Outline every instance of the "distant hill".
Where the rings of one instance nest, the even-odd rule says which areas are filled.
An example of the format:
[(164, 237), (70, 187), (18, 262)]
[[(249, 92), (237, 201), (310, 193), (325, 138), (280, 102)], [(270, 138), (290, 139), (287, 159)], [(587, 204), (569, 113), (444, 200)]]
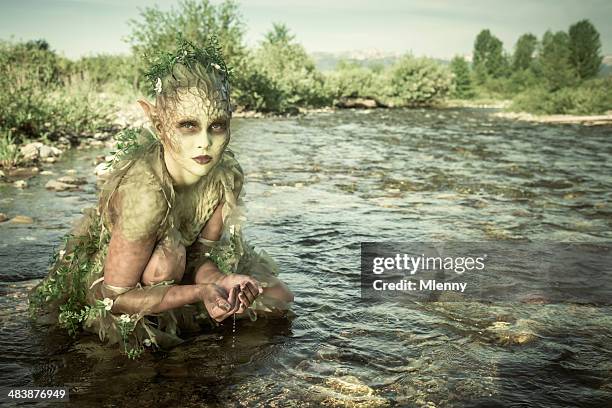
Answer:
[[(324, 52), (312, 52), (310, 54), (319, 70), (324, 72), (334, 70), (339, 62), (343, 60), (357, 63), (363, 66), (368, 66), (381, 65), (386, 66), (391, 65), (397, 61), (404, 54), (395, 52), (389, 52), (373, 49), (368, 49), (364, 50), (356, 50), (336, 53)], [(604, 57), (599, 75), (612, 75), (612, 54)], [(444, 65), (450, 64), (450, 60), (438, 59), (433, 59)], [(471, 61), (471, 56), (466, 56), (467, 61)]]
[(326, 52), (314, 52), (309, 54), (314, 60), (317, 67), (320, 71), (330, 71), (335, 69), (337, 64), (342, 60), (346, 60), (351, 62), (355, 62), (364, 66), (381, 65), (386, 66), (391, 65), (401, 57), (401, 53), (386, 52), (374, 49), (369, 49), (365, 50), (358, 50), (334, 53)]

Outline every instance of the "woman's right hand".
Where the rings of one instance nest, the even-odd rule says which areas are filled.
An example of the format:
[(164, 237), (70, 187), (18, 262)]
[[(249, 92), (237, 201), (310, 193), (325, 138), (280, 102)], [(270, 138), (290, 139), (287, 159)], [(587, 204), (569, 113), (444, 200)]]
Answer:
[(240, 285), (236, 285), (230, 288), (229, 293), (223, 288), (215, 284), (200, 284), (201, 290), (201, 298), (211, 318), (218, 322), (220, 322), (236, 313), (240, 309), (241, 303), (238, 297), (241, 291)]

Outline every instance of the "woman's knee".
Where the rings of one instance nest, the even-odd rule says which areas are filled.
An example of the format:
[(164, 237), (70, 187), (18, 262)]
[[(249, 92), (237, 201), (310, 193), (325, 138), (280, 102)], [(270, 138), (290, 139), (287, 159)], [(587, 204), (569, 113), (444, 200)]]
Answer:
[(170, 248), (165, 246), (157, 246), (154, 251), (143, 273), (141, 281), (143, 285), (150, 285), (159, 282), (169, 280), (173, 280), (178, 283), (182, 280), (185, 273), (186, 257), (186, 250), (184, 246), (179, 244)]

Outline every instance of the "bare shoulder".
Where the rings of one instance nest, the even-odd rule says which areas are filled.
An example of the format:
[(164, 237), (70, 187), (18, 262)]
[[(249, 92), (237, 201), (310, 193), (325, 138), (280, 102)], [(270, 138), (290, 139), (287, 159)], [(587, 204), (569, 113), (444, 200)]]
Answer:
[(169, 208), (169, 204), (161, 182), (149, 164), (144, 160), (137, 160), (124, 176), (117, 188), (112, 201), (112, 206), (114, 215), (113, 225), (119, 225), (124, 237), (130, 240), (138, 240), (148, 236), (158, 235)]

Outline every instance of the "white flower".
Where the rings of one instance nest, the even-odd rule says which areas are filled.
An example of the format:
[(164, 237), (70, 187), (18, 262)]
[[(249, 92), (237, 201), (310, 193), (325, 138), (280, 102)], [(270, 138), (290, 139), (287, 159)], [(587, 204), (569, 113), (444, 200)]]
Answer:
[(120, 317), (120, 322), (125, 323), (129, 323), (131, 320), (130, 316), (127, 314), (122, 314)]
[(218, 70), (221, 70), (221, 68), (218, 64), (214, 63), (211, 63), (211, 66)]
[(144, 345), (148, 347), (150, 347), (152, 343), (150, 339), (145, 339), (143, 342)]
[(112, 299), (108, 298), (104, 298), (103, 302), (105, 306), (105, 310), (110, 311), (113, 305), (114, 301)]
[(161, 78), (158, 77), (156, 82), (154, 90), (158, 93), (158, 94), (162, 92), (162, 83)]
[(208, 252), (207, 251), (204, 255), (207, 257), (210, 257), (210, 253)]

